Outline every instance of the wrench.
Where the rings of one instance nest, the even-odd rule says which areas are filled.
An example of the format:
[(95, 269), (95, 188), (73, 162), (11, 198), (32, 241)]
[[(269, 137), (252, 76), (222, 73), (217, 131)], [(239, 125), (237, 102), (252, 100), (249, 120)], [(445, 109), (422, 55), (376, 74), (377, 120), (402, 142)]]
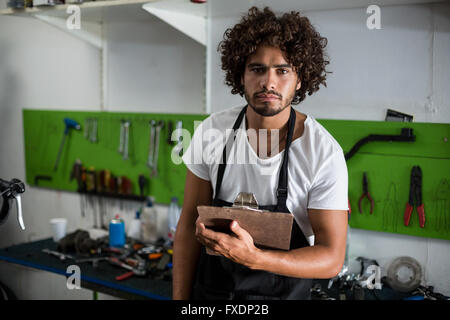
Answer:
[(180, 120), (176, 122), (176, 127), (177, 143), (175, 147), (174, 148), (175, 152), (180, 156), (182, 155), (183, 148), (182, 141), (183, 134), (182, 133), (182, 121)]
[(148, 160), (147, 164), (149, 168), (153, 168), (154, 149), (154, 145), (155, 131), (156, 122), (155, 120), (151, 120), (149, 123), (150, 129), (150, 134), (149, 149)]
[(152, 172), (152, 176), (155, 177), (158, 175), (157, 169), (158, 159), (159, 144), (160, 138), (160, 132), (164, 125), (164, 121), (160, 120), (156, 128), (156, 134), (154, 147), (153, 164)]
[(97, 141), (97, 130), (98, 120), (96, 118), (92, 118), (91, 120), (91, 124), (90, 141), (92, 143), (96, 143)]
[(129, 148), (128, 150), (129, 144), (129, 129), (131, 124), (129, 121), (125, 121), (124, 124), (124, 147), (123, 160), (128, 160), (129, 156), (129, 152), (128, 154)]
[(120, 132), (119, 143), (119, 147), (118, 151), (121, 155), (122, 154), (124, 150), (123, 151), (124, 143), (124, 120), (121, 120), (120, 125)]
[(65, 254), (55, 251), (47, 249), (44, 249), (41, 251), (50, 255), (53, 255), (57, 257), (62, 261), (66, 260), (67, 259), (74, 259), (71, 255)]

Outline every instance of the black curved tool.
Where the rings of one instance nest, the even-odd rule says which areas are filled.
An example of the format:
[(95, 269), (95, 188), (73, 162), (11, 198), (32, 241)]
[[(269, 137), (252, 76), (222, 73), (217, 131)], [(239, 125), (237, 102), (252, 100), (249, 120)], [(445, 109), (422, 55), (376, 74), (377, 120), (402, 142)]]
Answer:
[(369, 142), (378, 141), (382, 141), (405, 142), (411, 142), (415, 141), (415, 137), (413, 134), (413, 128), (401, 128), (401, 135), (384, 135), (370, 134), (369, 136), (365, 137), (360, 140), (353, 146), (349, 152), (345, 154), (345, 160), (347, 161), (365, 144)]

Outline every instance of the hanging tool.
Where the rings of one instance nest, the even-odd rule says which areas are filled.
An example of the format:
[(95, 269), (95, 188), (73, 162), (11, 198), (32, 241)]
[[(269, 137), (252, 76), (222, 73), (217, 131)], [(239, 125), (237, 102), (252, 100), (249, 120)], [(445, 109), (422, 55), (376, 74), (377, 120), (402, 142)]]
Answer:
[(157, 174), (157, 169), (159, 149), (160, 134), (161, 130), (164, 126), (164, 122), (161, 120), (157, 122), (154, 120), (150, 120), (149, 124), (150, 128), (150, 134), (149, 151), (147, 164), (151, 171), (151, 177), (156, 177), (158, 173)]
[(127, 120), (121, 120), (120, 125), (120, 135), (119, 140), (120, 138), (118, 152), (123, 155), (123, 160), (128, 160), (129, 156), (129, 132), (131, 124), (131, 122)]
[(144, 191), (146, 184), (147, 186), (147, 181), (144, 175), (139, 175), (138, 179), (138, 183), (140, 192), (140, 196), (143, 197), (144, 197)]
[(411, 171), (410, 186), (409, 199), (405, 209), (404, 216), (404, 222), (405, 226), (408, 226), (410, 221), (411, 215), (415, 205), (418, 213), (419, 219), (420, 228), (424, 228), (425, 224), (425, 215), (424, 206), (422, 202), (422, 172), (420, 166), (413, 166)]
[(158, 158), (159, 150), (160, 132), (163, 127), (164, 127), (164, 123), (161, 119), (156, 127), (155, 145), (154, 150), (153, 163), (152, 174), (151, 172), (152, 177), (156, 177), (158, 174), (157, 170)]
[(154, 148), (154, 143), (156, 127), (156, 121), (154, 120), (150, 120), (149, 123), (150, 130), (149, 149), (148, 157), (147, 166), (152, 169), (153, 168)]
[(96, 143), (98, 139), (97, 138), (97, 132), (98, 122), (97, 118), (86, 118), (85, 121), (84, 133), (84, 137), (90, 141), (92, 143)]
[(120, 123), (120, 128), (119, 141), (119, 145), (118, 152), (121, 154), (123, 154), (124, 150), (124, 124), (125, 120), (121, 120)]
[(181, 120), (180, 120), (176, 122), (176, 130), (175, 128), (176, 136), (176, 141), (177, 143), (175, 147), (174, 148), (174, 153), (175, 153), (181, 157), (182, 155), (183, 147), (182, 143), (183, 135), (182, 127), (183, 125)]
[(360, 140), (353, 146), (349, 152), (345, 154), (345, 160), (347, 161), (365, 144), (369, 142), (378, 141), (402, 142), (415, 142), (415, 137), (413, 134), (413, 128), (401, 128), (401, 135), (382, 135), (372, 134)]
[(60, 146), (57, 156), (56, 163), (55, 161), (54, 171), (56, 171), (59, 163), (60, 158), (64, 145), (66, 137), (69, 133), (71, 129), (79, 130), (82, 128), (81, 127), (75, 120), (68, 118), (64, 118), (65, 128), (62, 140)]
[(366, 197), (370, 202), (370, 206), (371, 206), (370, 210), (370, 214), (373, 214), (374, 202), (368, 190), (368, 185), (367, 174), (365, 171), (363, 174), (363, 193), (360, 198), (358, 202), (359, 212), (362, 213), (362, 200)]
[(175, 142), (171, 139), (173, 130), (173, 122), (169, 120), (167, 122), (167, 128), (168, 126), (167, 132), (168, 130), (168, 136), (167, 141), (168, 145), (173, 145), (174, 143)]
[(131, 124), (131, 122), (129, 121), (125, 121), (124, 124), (124, 147), (123, 156), (123, 160), (128, 160), (129, 158), (129, 132)]

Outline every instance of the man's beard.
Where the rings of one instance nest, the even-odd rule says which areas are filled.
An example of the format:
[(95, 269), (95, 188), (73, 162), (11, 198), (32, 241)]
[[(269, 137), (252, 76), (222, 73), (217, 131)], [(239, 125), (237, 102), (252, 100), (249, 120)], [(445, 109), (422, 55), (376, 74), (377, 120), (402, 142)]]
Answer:
[[(251, 103), (251, 100), (249, 95), (245, 89), (244, 92), (245, 98), (249, 106), (258, 114), (264, 117), (270, 117), (274, 116), (278, 114), (288, 107), (291, 103), (295, 95), (296, 90), (294, 90), (294, 91), (286, 101), (285, 105), (281, 107), (276, 109), (270, 106), (269, 102), (264, 102), (262, 107), (257, 107)], [(281, 95), (275, 92), (269, 91), (264, 91), (253, 94), (255, 95), (252, 96), (256, 99), (256, 95), (264, 93), (273, 94), (275, 94), (280, 97), (280, 103), (282, 103), (283, 99)]]

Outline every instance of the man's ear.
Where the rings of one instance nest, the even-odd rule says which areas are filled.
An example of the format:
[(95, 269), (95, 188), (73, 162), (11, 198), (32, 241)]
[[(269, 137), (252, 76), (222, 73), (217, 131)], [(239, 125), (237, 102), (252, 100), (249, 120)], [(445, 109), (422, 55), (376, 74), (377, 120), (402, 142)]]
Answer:
[(300, 79), (297, 81), (296, 90), (299, 90), (301, 87), (301, 81)]

